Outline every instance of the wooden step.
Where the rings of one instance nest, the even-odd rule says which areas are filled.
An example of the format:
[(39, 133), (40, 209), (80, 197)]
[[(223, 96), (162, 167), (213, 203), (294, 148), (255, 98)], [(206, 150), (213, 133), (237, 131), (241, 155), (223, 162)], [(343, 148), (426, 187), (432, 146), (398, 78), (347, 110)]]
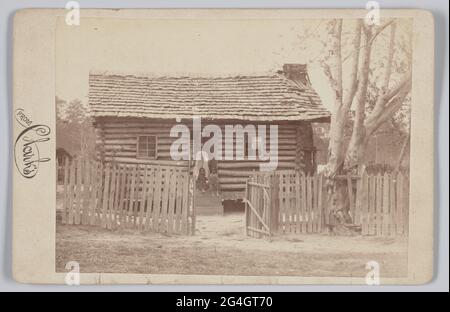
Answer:
[(196, 207), (196, 214), (197, 216), (208, 215), (223, 215), (223, 207)]
[(197, 191), (194, 196), (194, 203), (195, 207), (196, 215), (223, 215), (223, 208), (221, 195), (213, 194), (210, 192), (199, 192)]

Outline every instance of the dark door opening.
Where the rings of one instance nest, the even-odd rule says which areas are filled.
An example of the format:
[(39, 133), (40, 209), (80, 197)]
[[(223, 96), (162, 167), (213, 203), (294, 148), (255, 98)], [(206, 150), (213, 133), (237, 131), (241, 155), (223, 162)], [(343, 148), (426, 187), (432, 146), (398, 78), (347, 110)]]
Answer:
[(237, 199), (239, 200), (224, 200), (223, 203), (224, 214), (243, 213), (245, 212), (245, 205), (241, 199)]

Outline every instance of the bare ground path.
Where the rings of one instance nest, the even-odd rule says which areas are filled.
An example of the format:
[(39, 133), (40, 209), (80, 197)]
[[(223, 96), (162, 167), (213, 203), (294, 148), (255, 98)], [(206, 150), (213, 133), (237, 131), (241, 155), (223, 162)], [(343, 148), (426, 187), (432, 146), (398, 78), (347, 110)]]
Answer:
[(145, 233), (134, 230), (111, 231), (96, 227), (82, 226), (57, 225), (56, 234), (56, 268), (58, 272), (64, 272), (66, 262), (74, 260), (79, 262), (81, 272), (178, 274), (250, 275), (342, 276), (365, 276), (367, 272), (365, 266), (368, 261), (374, 260), (380, 262), (380, 273), (382, 277), (395, 277), (404, 276), (407, 271), (407, 238), (347, 237), (322, 235), (318, 234), (277, 236), (271, 240), (250, 238), (244, 235), (244, 227), (242, 214), (224, 216), (212, 216), (198, 217), (196, 236), (170, 236), (153, 233)]

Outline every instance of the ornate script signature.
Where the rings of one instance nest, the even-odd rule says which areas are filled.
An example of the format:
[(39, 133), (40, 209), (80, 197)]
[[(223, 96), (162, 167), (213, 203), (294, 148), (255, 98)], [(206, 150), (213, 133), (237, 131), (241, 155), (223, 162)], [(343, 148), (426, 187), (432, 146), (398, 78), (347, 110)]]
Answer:
[(23, 177), (28, 178), (33, 178), (37, 173), (39, 168), (39, 164), (43, 162), (47, 162), (51, 159), (47, 157), (41, 157), (39, 151), (39, 144), (50, 140), (49, 136), (50, 132), (50, 128), (47, 126), (42, 124), (32, 125), (32, 121), (24, 115), (23, 109), (18, 109), (16, 112), (16, 121), (25, 128), (17, 137), (14, 144), (14, 157), (16, 168)]

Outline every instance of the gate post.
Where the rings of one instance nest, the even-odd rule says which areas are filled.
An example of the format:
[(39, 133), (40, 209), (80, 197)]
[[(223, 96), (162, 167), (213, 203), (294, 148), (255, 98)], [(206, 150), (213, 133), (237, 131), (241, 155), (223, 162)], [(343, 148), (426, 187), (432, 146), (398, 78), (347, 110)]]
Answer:
[(271, 202), (270, 205), (270, 222), (269, 226), (270, 228), (270, 232), (275, 233), (279, 232), (278, 231), (279, 221), (279, 175), (275, 174), (273, 174), (272, 176), (271, 174), (270, 185)]
[(187, 173), (187, 182), (188, 192), (187, 197), (188, 195), (188, 206), (192, 206), (191, 213), (192, 213), (191, 218), (191, 224), (190, 229), (191, 235), (195, 235), (196, 223), (196, 217), (195, 196), (195, 185), (194, 180), (189, 171)]
[(245, 183), (245, 196), (244, 200), (245, 212), (244, 216), (245, 230), (245, 235), (248, 236), (248, 205), (247, 201), (249, 197), (249, 193), (248, 178)]

